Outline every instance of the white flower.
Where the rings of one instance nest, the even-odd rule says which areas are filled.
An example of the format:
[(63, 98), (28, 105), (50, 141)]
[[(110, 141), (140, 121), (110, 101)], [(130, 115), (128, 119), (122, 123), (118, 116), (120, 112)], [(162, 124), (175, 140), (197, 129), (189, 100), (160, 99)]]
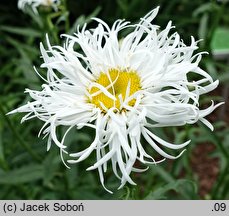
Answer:
[(35, 13), (38, 13), (37, 8), (37, 7), (41, 6), (52, 7), (55, 9), (53, 10), (57, 10), (57, 6), (60, 2), (60, 0), (18, 0), (18, 7), (19, 9), (24, 10), (26, 5), (30, 5)]
[[(170, 126), (178, 126), (196, 123), (199, 119), (213, 131), (213, 126), (204, 118), (221, 104), (216, 105), (212, 102), (211, 106), (203, 110), (199, 109), (199, 97), (217, 87), (218, 81), (213, 81), (210, 75), (198, 66), (202, 53), (192, 54), (199, 47), (192, 36), (190, 46), (185, 45), (180, 38), (179, 34), (175, 33), (169, 36), (169, 32), (173, 27), (170, 21), (164, 30), (159, 31), (159, 27), (151, 24), (158, 12), (159, 7), (148, 13), (136, 26), (122, 20), (117, 20), (110, 29), (105, 22), (97, 18), (93, 18), (99, 23), (95, 29), (86, 30), (86, 25), (73, 36), (64, 35), (67, 39), (63, 47), (59, 46), (51, 46), (47, 38), (47, 51), (41, 43), (40, 47), (44, 63), (40, 66), (47, 69), (47, 77), (41, 91), (26, 89), (33, 101), (11, 112), (27, 112), (22, 121), (28, 120), (36, 117), (45, 122), (40, 132), (49, 136), (48, 145), (49, 150), (52, 141), (60, 148), (61, 156), (63, 151), (67, 153), (67, 148), (64, 144), (67, 133), (73, 128), (92, 127), (95, 131), (95, 137), (93, 142), (83, 151), (68, 154), (73, 158), (67, 163), (77, 163), (85, 159), (94, 151), (96, 152), (96, 162), (86, 170), (98, 169), (100, 180), (104, 187), (104, 174), (110, 161), (114, 173), (121, 181), (120, 189), (127, 182), (135, 184), (130, 176), (131, 171), (138, 172), (145, 171), (133, 167), (137, 161), (146, 164), (155, 164), (167, 159), (176, 159), (182, 154), (184, 150), (176, 156), (169, 155), (165, 149), (181, 149), (188, 145), (190, 141), (180, 144), (172, 144), (162, 139), (153, 133), (150, 128)], [(56, 130), (58, 126), (67, 126), (68, 129), (61, 140), (57, 139)], [(149, 150), (153, 150), (161, 155), (164, 159), (156, 162)], [(125, 29), (133, 30), (120, 41), (119, 32)], [(74, 51), (74, 45), (81, 47), (81, 52)], [(148, 142), (148, 146), (142, 145), (142, 137)], [(189, 78), (196, 75), (195, 80)]]

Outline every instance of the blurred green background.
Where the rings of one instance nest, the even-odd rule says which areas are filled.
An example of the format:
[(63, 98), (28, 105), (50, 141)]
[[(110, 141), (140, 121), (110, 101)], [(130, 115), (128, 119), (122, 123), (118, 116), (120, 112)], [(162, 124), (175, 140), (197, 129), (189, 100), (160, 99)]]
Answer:
[[(46, 8), (39, 8), (39, 16), (34, 14), (28, 7), (27, 14), (17, 9), (17, 0), (9, 0), (0, 2), (0, 199), (229, 199), (229, 112), (228, 105), (229, 84), (229, 2), (198, 0), (99, 0), (70, 0), (64, 1), (64, 5), (58, 13)], [(88, 171), (84, 170), (94, 162), (94, 154), (86, 160), (67, 169), (61, 161), (58, 149), (54, 144), (49, 152), (45, 151), (47, 139), (38, 138), (37, 135), (43, 123), (36, 119), (20, 124), (23, 113), (10, 116), (4, 114), (29, 101), (28, 96), (23, 93), (25, 88), (41, 89), (42, 80), (34, 72), (33, 66), (39, 67), (42, 62), (40, 56), (39, 45), (40, 41), (45, 41), (45, 33), (49, 33), (52, 44), (62, 44), (58, 35), (65, 32), (72, 34), (77, 26), (87, 22), (90, 28), (96, 24), (90, 18), (96, 16), (104, 20), (111, 26), (116, 19), (121, 18), (134, 22), (138, 22), (140, 18), (159, 4), (160, 10), (154, 22), (162, 28), (171, 20), (186, 44), (189, 44), (191, 35), (198, 39), (205, 39), (199, 43), (200, 51), (208, 51), (210, 55), (204, 55), (201, 65), (213, 78), (220, 80), (220, 86), (210, 94), (201, 98), (201, 106), (209, 105), (209, 100), (225, 101), (225, 105), (218, 109), (208, 117), (215, 127), (215, 132), (211, 131), (201, 124), (189, 125), (182, 127), (157, 129), (153, 131), (164, 139), (178, 144), (192, 138), (191, 144), (187, 147), (187, 151), (176, 161), (169, 160), (157, 166), (151, 166), (147, 172), (140, 174), (132, 174), (132, 178), (136, 182), (137, 186), (126, 185), (123, 189), (117, 190), (119, 183), (110, 170), (106, 173), (107, 187), (115, 192), (112, 195), (106, 192), (100, 184), (97, 171)], [(71, 132), (66, 140), (68, 146), (78, 149), (86, 146), (92, 141), (94, 136), (93, 131), (85, 129), (79, 131), (75, 130)], [(60, 129), (59, 134), (64, 133)], [(45, 70), (40, 72), (45, 74)]]

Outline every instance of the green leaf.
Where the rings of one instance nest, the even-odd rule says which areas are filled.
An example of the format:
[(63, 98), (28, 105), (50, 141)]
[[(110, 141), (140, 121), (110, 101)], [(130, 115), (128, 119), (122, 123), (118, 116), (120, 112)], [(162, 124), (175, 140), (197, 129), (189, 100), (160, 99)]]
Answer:
[(155, 173), (156, 171), (159, 175), (161, 177), (167, 182), (173, 182), (174, 180), (174, 179), (171, 174), (160, 166), (158, 165), (149, 165), (154, 167), (151, 168), (153, 168)]
[(211, 46), (213, 54), (229, 54), (229, 39), (228, 41), (229, 35), (229, 28), (226, 28), (218, 27), (215, 31), (213, 35), (213, 37), (211, 42)]
[(25, 183), (41, 179), (44, 177), (44, 171), (42, 166), (40, 165), (32, 164), (34, 165), (23, 166), (23, 167), (6, 172), (0, 171), (0, 184), (15, 184)]
[(24, 36), (33, 37), (41, 37), (42, 33), (41, 35), (41, 32), (38, 31), (31, 28), (26, 28), (11, 26), (2, 26), (4, 25), (0, 26), (0, 30), (15, 34)]
[(193, 16), (195, 17), (199, 15), (200, 14), (208, 12), (214, 11), (220, 8), (218, 7), (220, 6), (215, 5), (217, 4), (212, 4), (210, 1), (209, 3), (201, 4), (200, 8), (199, 6), (195, 11), (194, 9)]
[(31, 17), (34, 21), (36, 23), (37, 23), (40, 28), (43, 28), (44, 27), (44, 23), (40, 15), (39, 17), (37, 14), (35, 14), (31, 7), (27, 7), (26, 10), (26, 11)]
[[(198, 35), (200, 39), (206, 39), (207, 35), (208, 29), (209, 16), (206, 12), (201, 18), (198, 31)], [(204, 42), (205, 41), (202, 41), (202, 45)]]
[(7, 165), (6, 161), (5, 160), (4, 152), (3, 139), (3, 135), (2, 137), (3, 132), (2, 129), (3, 131), (1, 123), (4, 121), (0, 118), (1, 122), (0, 120), (0, 164), (1, 168), (5, 169), (6, 170), (8, 166)]
[(86, 15), (82, 15), (77, 18), (72, 26), (72, 27), (69, 32), (69, 34), (73, 34), (76, 30), (78, 26), (82, 26), (84, 23), (88, 23), (92, 21), (91, 18), (96, 17), (100, 11), (101, 9), (101, 8), (99, 5), (93, 12), (86, 17), (84, 16)]
[[(189, 180), (183, 179), (179, 179), (179, 180), (169, 183), (164, 186), (159, 188), (154, 191), (152, 191), (144, 198), (148, 200), (157, 199), (168, 199), (168, 192), (174, 191), (182, 195), (182, 198), (191, 199), (187, 196), (190, 196), (191, 192), (196, 192), (197, 190), (196, 186), (195, 186), (194, 182), (193, 182)], [(186, 189), (191, 186), (191, 190), (187, 194)]]
[(57, 151), (54, 151), (54, 149), (48, 153), (48, 157), (47, 155), (43, 162), (44, 170), (44, 185), (48, 185), (54, 176), (57, 171), (57, 170), (59, 167), (59, 165), (61, 161)]

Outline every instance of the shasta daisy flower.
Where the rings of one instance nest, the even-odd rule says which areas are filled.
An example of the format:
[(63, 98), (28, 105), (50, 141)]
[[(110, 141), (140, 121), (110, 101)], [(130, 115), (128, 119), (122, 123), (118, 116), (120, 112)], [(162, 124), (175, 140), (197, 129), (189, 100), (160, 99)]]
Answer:
[(57, 10), (57, 6), (60, 2), (60, 0), (18, 0), (18, 8), (22, 10), (24, 10), (24, 9), (26, 5), (30, 5), (35, 13), (38, 13), (37, 8), (37, 7), (41, 6), (52, 7), (56, 10)]
[[(60, 148), (61, 156), (63, 151), (69, 154), (73, 158), (67, 163), (77, 163), (84, 160), (94, 151), (96, 152), (96, 162), (86, 170), (98, 169), (100, 180), (104, 187), (104, 174), (107, 169), (107, 165), (110, 161), (114, 173), (121, 182), (120, 188), (127, 183), (135, 184), (130, 175), (132, 171), (137, 172), (143, 171), (134, 166), (137, 161), (146, 164), (155, 164), (167, 159), (176, 159), (183, 153), (184, 147), (188, 145), (190, 141), (179, 144), (173, 144), (162, 139), (152, 132), (151, 128), (159, 127), (178, 126), (196, 123), (199, 119), (213, 131), (213, 126), (204, 118), (221, 104), (216, 105), (212, 102), (211, 106), (203, 110), (199, 109), (199, 100), (200, 96), (216, 88), (219, 80), (213, 81), (212, 77), (198, 66), (202, 53), (192, 54), (198, 48), (197, 43), (192, 36), (190, 45), (184, 45), (178, 33), (168, 34), (173, 27), (170, 21), (164, 30), (159, 30), (159, 26), (151, 24), (158, 12), (159, 7), (149, 12), (137, 25), (132, 25), (123, 20), (117, 20), (110, 29), (102, 19), (94, 18), (99, 24), (95, 29), (86, 30), (86, 24), (82, 29), (78, 29), (74, 36), (64, 35), (67, 39), (63, 47), (59, 46), (51, 46), (47, 38), (47, 51), (41, 43), (40, 49), (44, 62), (40, 67), (47, 68), (47, 77), (41, 91), (26, 89), (26, 93), (30, 95), (33, 100), (10, 113), (21, 112), (29, 113), (22, 118), (22, 122), (36, 117), (43, 121), (44, 125), (39, 132), (49, 136), (48, 145), (49, 150), (52, 141)], [(95, 137), (93, 142), (82, 151), (74, 153), (68, 151), (64, 141), (69, 131), (75, 127), (79, 128), (90, 127), (95, 130)], [(56, 130), (58, 126), (67, 126), (68, 129), (62, 138), (58, 140)], [(183, 149), (177, 156), (169, 155), (165, 149)], [(126, 28), (133, 31), (120, 40), (119, 33)], [(160, 161), (156, 161), (152, 156), (152, 149), (164, 158)], [(81, 48), (80, 52), (75, 51), (74, 47), (75, 43)], [(197, 75), (196, 81), (190, 79), (190, 74)], [(147, 142), (149, 146), (143, 145), (141, 137)]]

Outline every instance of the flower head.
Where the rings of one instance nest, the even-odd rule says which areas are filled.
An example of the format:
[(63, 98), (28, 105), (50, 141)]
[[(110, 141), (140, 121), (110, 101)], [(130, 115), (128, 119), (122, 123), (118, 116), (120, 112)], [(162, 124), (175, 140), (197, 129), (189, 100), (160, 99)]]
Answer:
[[(190, 45), (184, 45), (178, 33), (168, 34), (173, 27), (170, 21), (164, 30), (159, 30), (158, 26), (151, 24), (158, 12), (158, 7), (150, 12), (136, 25), (132, 25), (123, 20), (117, 20), (110, 29), (102, 19), (94, 18), (99, 24), (95, 29), (86, 30), (86, 24), (82, 29), (78, 28), (74, 36), (64, 35), (66, 39), (64, 46), (51, 46), (47, 38), (47, 51), (41, 43), (40, 49), (44, 62), (40, 67), (47, 68), (47, 77), (41, 91), (26, 89), (30, 96), (34, 100), (10, 113), (23, 112), (29, 113), (21, 120), (28, 120), (36, 117), (43, 121), (44, 125), (39, 132), (49, 136), (48, 145), (49, 150), (52, 141), (60, 148), (61, 152), (68, 152), (72, 159), (67, 163), (77, 163), (85, 159), (94, 151), (96, 152), (96, 162), (86, 170), (98, 169), (100, 180), (104, 187), (104, 174), (107, 169), (107, 164), (110, 162), (114, 173), (121, 182), (120, 188), (127, 183), (135, 184), (130, 175), (132, 171), (137, 172), (145, 171), (134, 167), (137, 161), (146, 164), (155, 164), (167, 159), (176, 159), (183, 153), (184, 147), (188, 145), (190, 141), (179, 144), (172, 144), (162, 139), (151, 131), (153, 127), (178, 126), (195, 123), (199, 120), (213, 130), (213, 126), (204, 118), (221, 104), (216, 105), (212, 102), (211, 106), (203, 110), (199, 109), (199, 100), (200, 96), (216, 88), (219, 81), (213, 81), (210, 75), (198, 66), (202, 53), (192, 54), (197, 48), (197, 43), (192, 36)], [(75, 127), (79, 128), (90, 127), (95, 130), (95, 139), (85, 150), (75, 153), (69, 152), (64, 141), (68, 132)], [(57, 139), (56, 130), (58, 126), (67, 126), (68, 130), (60, 140)], [(183, 149), (177, 156), (169, 155), (165, 149)], [(126, 28), (133, 31), (120, 40), (119, 33)], [(155, 151), (164, 158), (160, 161), (156, 161), (150, 151)], [(74, 48), (75, 43), (81, 48), (81, 52), (77, 52)], [(197, 75), (197, 80), (190, 80), (190, 74)], [(143, 145), (141, 137), (147, 142), (149, 146)]]
[(52, 7), (56, 10), (57, 10), (57, 6), (60, 2), (60, 0), (18, 0), (18, 8), (22, 10), (24, 10), (26, 5), (30, 5), (35, 13), (38, 13), (37, 8), (37, 7), (41, 6)]

